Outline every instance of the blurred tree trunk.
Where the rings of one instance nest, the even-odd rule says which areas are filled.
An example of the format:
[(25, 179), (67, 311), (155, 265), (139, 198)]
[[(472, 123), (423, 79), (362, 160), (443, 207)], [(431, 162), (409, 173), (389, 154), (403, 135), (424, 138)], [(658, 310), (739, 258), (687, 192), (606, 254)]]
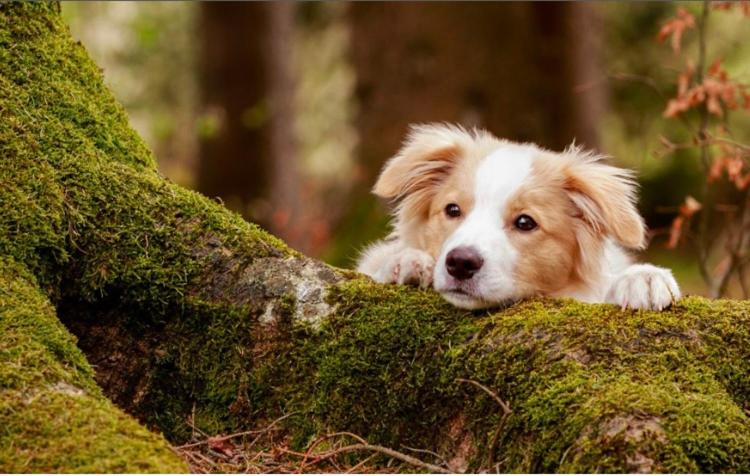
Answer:
[(295, 127), (295, 86), (293, 60), (294, 25), (296, 5), (288, 2), (207, 2), (201, 4), (203, 91), (205, 114), (198, 189), (210, 196), (218, 196), (232, 209), (268, 228), (302, 251), (308, 251), (305, 239), (305, 215), (299, 196), (301, 178), (299, 173), (297, 141)]
[(299, 160), (300, 159), (296, 126), (297, 107), (295, 102), (296, 84), (294, 64), (294, 45), (296, 2), (274, 2), (269, 5), (268, 79), (269, 84), (270, 122), (270, 145), (273, 164), (271, 175), (271, 202), (273, 210), (269, 229), (292, 246), (306, 253), (311, 251), (311, 244), (306, 238), (310, 217), (301, 202), (302, 179)]
[(269, 154), (267, 89), (266, 85), (267, 67), (264, 51), (265, 39), (268, 33), (267, 4), (260, 2), (237, 3), (223, 2), (206, 2), (200, 4), (201, 52), (201, 86), (204, 105), (198, 189), (209, 196), (221, 198), (229, 208), (255, 219), (266, 225), (263, 201), (267, 196), (272, 165)]
[(565, 3), (569, 10), (567, 29), (567, 36), (573, 71), (573, 109), (574, 119), (572, 123), (574, 136), (581, 143), (592, 148), (600, 148), (599, 124), (608, 108), (608, 93), (603, 61), (603, 26), (600, 9), (594, 3), (582, 2)]
[[(350, 249), (382, 232), (384, 220), (381, 210), (370, 197), (369, 190), (385, 160), (395, 152), (410, 123), (445, 121), (486, 128), (501, 137), (519, 141), (532, 141), (553, 149), (563, 148), (575, 139), (588, 146), (597, 146), (595, 125), (604, 104), (601, 82), (596, 82), (596, 57), (590, 36), (595, 33), (592, 23), (595, 7), (587, 4), (549, 3), (404, 3), (357, 2), (350, 5), (349, 13), (352, 36), (351, 58), (358, 76), (357, 97), (359, 104), (358, 130), (360, 135), (358, 184), (353, 189), (349, 203), (357, 204), (339, 226), (342, 244)], [(335, 248), (331, 255), (335, 262), (342, 253)]]

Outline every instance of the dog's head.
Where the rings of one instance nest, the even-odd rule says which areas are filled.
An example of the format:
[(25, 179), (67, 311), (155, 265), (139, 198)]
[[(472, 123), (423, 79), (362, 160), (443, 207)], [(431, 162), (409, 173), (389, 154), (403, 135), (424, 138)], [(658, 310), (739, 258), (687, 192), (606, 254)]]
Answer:
[(603, 163), (600, 157), (573, 147), (556, 154), (531, 144), (519, 144), (497, 139), (484, 131), (469, 132), (457, 127), (442, 125), (414, 126), (401, 150), (387, 163), (374, 188), (374, 194), (397, 201), (395, 231), (407, 245), (429, 252), (436, 260), (434, 286), (448, 301), (460, 307), (479, 308), (540, 294), (550, 294), (578, 284), (594, 284), (601, 274), (601, 258), (606, 241), (611, 240), (627, 248), (642, 248), (645, 240), (645, 226), (635, 206), (636, 188), (630, 172)]

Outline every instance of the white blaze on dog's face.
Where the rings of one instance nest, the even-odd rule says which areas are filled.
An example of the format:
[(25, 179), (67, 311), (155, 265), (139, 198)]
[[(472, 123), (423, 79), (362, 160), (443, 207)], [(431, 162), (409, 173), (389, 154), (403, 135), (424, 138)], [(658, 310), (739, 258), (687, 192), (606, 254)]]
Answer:
[(426, 251), (436, 260), (432, 286), (450, 302), (463, 308), (481, 308), (538, 294), (547, 295), (596, 281), (602, 272), (601, 260), (604, 243), (608, 238), (628, 248), (642, 248), (645, 236), (644, 224), (634, 205), (635, 188), (628, 172), (602, 163), (597, 157), (574, 148), (559, 154), (550, 152), (531, 144), (519, 144), (499, 140), (484, 132), (470, 132), (447, 126), (421, 126), (414, 129), (401, 151), (388, 163), (374, 189), (376, 194), (399, 200), (395, 232), (409, 246)]

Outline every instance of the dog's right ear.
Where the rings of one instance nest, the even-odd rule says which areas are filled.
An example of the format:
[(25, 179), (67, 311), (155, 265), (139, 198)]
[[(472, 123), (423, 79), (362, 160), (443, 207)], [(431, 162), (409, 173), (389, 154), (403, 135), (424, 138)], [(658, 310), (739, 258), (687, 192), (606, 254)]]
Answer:
[(428, 201), (435, 186), (443, 181), (452, 170), (462, 151), (461, 142), (471, 136), (464, 130), (453, 126), (430, 124), (411, 126), (410, 131), (399, 152), (387, 162), (372, 191), (380, 197), (397, 200), (401, 200), (409, 197), (415, 204)]

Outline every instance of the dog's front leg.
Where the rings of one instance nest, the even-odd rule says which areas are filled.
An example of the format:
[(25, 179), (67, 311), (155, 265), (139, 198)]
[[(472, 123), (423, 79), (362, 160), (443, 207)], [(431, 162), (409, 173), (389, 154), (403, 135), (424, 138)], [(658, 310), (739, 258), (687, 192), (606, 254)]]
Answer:
[(661, 310), (669, 306), (675, 301), (681, 297), (680, 289), (670, 270), (649, 264), (634, 264), (629, 266), (620, 274), (615, 277), (607, 294), (606, 302), (616, 304), (623, 308)]
[(434, 259), (427, 253), (421, 250), (409, 247), (399, 240), (385, 240), (376, 243), (367, 248), (362, 254), (358, 263), (357, 270), (371, 277), (376, 281), (382, 283), (389, 283), (408, 284), (426, 288), (431, 286), (434, 267)]

